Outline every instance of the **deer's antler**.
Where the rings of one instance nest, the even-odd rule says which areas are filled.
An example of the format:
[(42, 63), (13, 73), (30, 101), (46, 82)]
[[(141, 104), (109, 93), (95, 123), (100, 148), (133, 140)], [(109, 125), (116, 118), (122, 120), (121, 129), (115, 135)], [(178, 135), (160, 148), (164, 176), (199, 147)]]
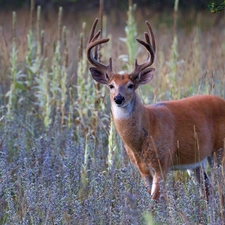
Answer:
[[(112, 62), (112, 58), (109, 59), (109, 63), (108, 65), (104, 65), (104, 64), (98, 61), (98, 45), (105, 43), (109, 41), (109, 38), (99, 38), (100, 34), (101, 34), (101, 30), (99, 30), (95, 35), (95, 30), (98, 22), (98, 18), (96, 18), (93, 24), (91, 29), (87, 47), (87, 57), (89, 61), (91, 64), (104, 72), (110, 77), (113, 75)], [(92, 50), (95, 46), (95, 54), (93, 57)]]
[(150, 66), (153, 64), (155, 57), (156, 50), (155, 41), (154, 35), (151, 27), (148, 21), (146, 21), (146, 25), (148, 29), (149, 33), (146, 32), (144, 33), (145, 37), (145, 41), (138, 39), (136, 39), (138, 42), (146, 48), (148, 52), (148, 56), (145, 62), (139, 65), (137, 62), (137, 59), (135, 59), (135, 62), (134, 69), (130, 74), (130, 76), (134, 79), (136, 78), (141, 71)]

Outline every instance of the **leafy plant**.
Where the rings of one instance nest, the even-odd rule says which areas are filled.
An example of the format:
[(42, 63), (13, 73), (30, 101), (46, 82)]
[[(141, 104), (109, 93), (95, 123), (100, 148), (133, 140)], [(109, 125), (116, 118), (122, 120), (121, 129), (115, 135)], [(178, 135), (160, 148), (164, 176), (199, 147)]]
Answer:
[(134, 13), (136, 9), (136, 5), (135, 4), (133, 5), (129, 5), (129, 9), (127, 13), (128, 18), (127, 21), (127, 25), (125, 28), (126, 38), (120, 38), (120, 40), (124, 42), (126, 44), (128, 53), (127, 55), (120, 55), (120, 57), (119, 57), (124, 63), (124, 68), (130, 71), (133, 69), (133, 65), (138, 53), (137, 48), (138, 50), (136, 39), (137, 35), (136, 26), (135, 20)]
[(211, 13), (214, 13), (224, 11), (225, 7), (225, 1), (219, 4), (218, 5), (214, 3), (214, 2), (208, 5), (208, 7)]
[(13, 21), (12, 27), (13, 31), (13, 36), (12, 47), (10, 57), (10, 75), (11, 79), (10, 90), (7, 92), (6, 97), (8, 98), (7, 109), (7, 116), (8, 118), (12, 118), (14, 112), (12, 112), (16, 109), (17, 105), (17, 102), (19, 98), (18, 94), (19, 95), (25, 88), (24, 87), (23, 81), (20, 79), (24, 77), (24, 74), (22, 74), (22, 71), (18, 69), (17, 60), (17, 50), (15, 33), (16, 25), (16, 14), (17, 13), (13, 12), (13, 17), (12, 21)]

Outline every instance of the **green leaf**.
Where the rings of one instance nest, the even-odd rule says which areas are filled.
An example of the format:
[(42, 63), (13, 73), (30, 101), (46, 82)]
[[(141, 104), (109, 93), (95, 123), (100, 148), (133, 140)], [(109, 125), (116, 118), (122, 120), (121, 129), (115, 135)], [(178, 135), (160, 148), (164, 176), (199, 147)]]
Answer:
[(25, 91), (24, 85), (22, 83), (16, 82), (15, 83), (15, 88), (23, 91), (24, 89)]

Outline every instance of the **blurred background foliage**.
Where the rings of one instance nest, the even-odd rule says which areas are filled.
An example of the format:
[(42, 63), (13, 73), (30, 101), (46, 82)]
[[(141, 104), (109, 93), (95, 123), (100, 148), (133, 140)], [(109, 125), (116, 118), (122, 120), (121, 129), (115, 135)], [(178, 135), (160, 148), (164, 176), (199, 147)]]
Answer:
[[(35, 3), (36, 6), (39, 5), (43, 8), (50, 9), (54, 8), (58, 9), (59, 6), (62, 6), (65, 10), (66, 8), (70, 9), (79, 10), (97, 8), (99, 7), (99, 0), (47, 0), (49, 1), (43, 0), (36, 0)], [(173, 9), (174, 5), (174, 0), (157, 0), (159, 1), (151, 0), (133, 0), (133, 3), (137, 4), (141, 7), (150, 7), (156, 10)], [(207, 9), (207, 5), (211, 5), (213, 3), (218, 6), (223, 1), (219, 0), (214, 1), (212, 0), (197, 0), (199, 1), (191, 0), (182, 0), (179, 4), (180, 9), (188, 10), (192, 8), (199, 10)], [(1, 9), (4, 9), (6, 7), (20, 7), (29, 6), (30, 2), (29, 0), (0, 0)], [(116, 9), (126, 9), (128, 1), (126, 0), (107, 0), (104, 4), (105, 10)]]

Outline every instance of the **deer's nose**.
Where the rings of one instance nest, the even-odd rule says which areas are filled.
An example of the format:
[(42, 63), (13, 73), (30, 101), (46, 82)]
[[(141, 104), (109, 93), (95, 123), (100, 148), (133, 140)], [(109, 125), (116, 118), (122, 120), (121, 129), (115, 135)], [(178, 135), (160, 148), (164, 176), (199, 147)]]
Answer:
[(123, 103), (125, 99), (124, 98), (122, 95), (118, 94), (118, 95), (114, 97), (114, 99), (115, 103), (119, 105)]

